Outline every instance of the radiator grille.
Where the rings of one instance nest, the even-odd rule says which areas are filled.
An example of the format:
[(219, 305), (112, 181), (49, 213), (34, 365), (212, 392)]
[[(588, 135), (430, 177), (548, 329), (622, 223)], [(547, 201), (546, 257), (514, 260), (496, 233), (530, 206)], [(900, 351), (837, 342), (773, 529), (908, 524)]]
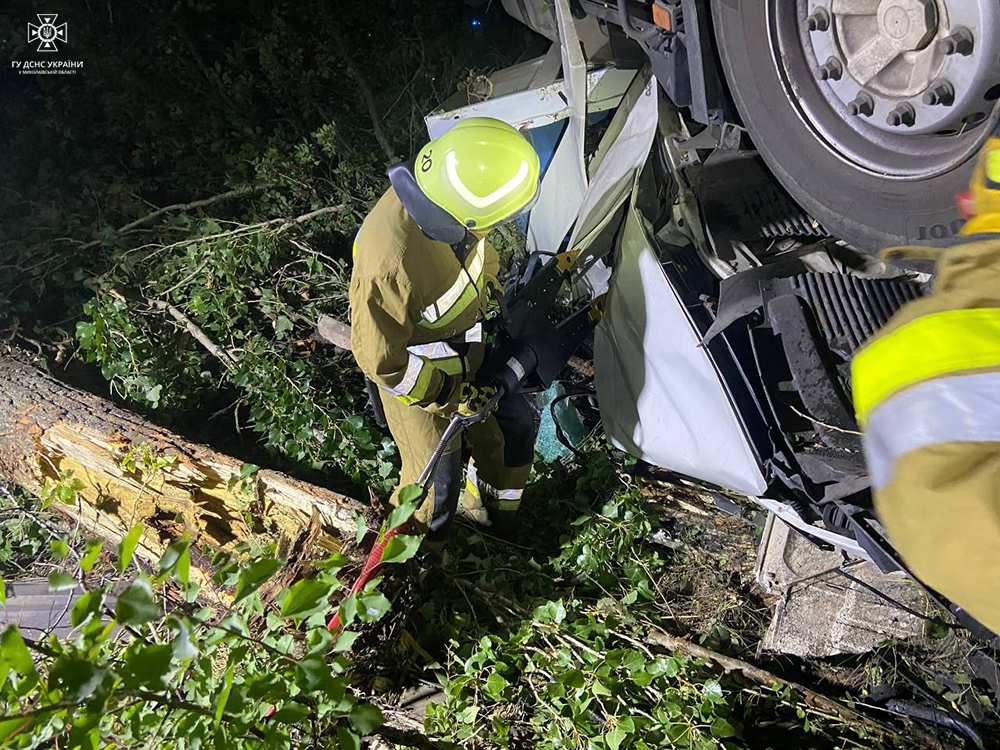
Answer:
[(790, 290), (805, 300), (813, 311), (820, 327), (831, 347), (849, 355), (888, 322), (889, 318), (905, 303), (922, 296), (920, 284), (908, 281), (864, 279), (844, 274), (810, 272), (783, 279), (790, 286)]

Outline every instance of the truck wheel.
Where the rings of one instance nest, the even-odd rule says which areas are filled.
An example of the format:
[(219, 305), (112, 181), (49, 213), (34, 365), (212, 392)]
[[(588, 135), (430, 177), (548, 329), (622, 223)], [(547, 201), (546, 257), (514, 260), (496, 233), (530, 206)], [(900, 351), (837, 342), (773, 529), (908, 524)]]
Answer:
[(888, 245), (936, 240), (956, 234), (962, 225), (954, 197), (966, 189), (977, 152), (1000, 118), (1000, 3), (989, 0), (712, 0), (715, 34), (731, 94), (755, 146), (786, 189), (833, 234), (870, 253)]

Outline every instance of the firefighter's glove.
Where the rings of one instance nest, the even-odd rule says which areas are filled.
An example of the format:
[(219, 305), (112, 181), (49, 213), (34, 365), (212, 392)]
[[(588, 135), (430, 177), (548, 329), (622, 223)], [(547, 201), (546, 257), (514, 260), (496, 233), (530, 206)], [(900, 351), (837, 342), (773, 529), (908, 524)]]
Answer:
[(502, 293), (492, 280), (487, 282), (486, 286), (485, 305), (483, 311), (484, 316), (486, 320), (491, 320), (502, 314), (502, 308), (500, 300)]
[(486, 409), (490, 401), (497, 395), (497, 388), (490, 385), (475, 385), (464, 381), (461, 386), (459, 397), (460, 404), (458, 408), (458, 413), (465, 417), (473, 417), (479, 415)]

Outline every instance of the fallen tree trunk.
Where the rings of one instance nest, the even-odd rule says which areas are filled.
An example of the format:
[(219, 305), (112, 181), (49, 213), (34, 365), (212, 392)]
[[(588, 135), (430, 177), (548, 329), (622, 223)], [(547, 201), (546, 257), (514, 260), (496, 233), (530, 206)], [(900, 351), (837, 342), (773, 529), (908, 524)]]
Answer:
[[(239, 481), (243, 462), (197, 443), (193, 443), (122, 409), (104, 399), (68, 386), (17, 357), (0, 354), (0, 474), (36, 494), (42, 493), (47, 482), (63, 482), (69, 472), (84, 485), (71, 505), (56, 502), (52, 505), (94, 534), (118, 541), (134, 524), (143, 523), (146, 529), (136, 552), (148, 561), (157, 561), (171, 541), (186, 532), (199, 544), (222, 550), (261, 536), (296, 538), (316, 513), (322, 528), (315, 548), (330, 552), (340, 549), (345, 539), (354, 538), (358, 514), (369, 515), (369, 510), (356, 500), (264, 468)], [(171, 462), (149, 471), (143, 460), (165, 459)], [(193, 558), (193, 566), (204, 576), (208, 569)]]

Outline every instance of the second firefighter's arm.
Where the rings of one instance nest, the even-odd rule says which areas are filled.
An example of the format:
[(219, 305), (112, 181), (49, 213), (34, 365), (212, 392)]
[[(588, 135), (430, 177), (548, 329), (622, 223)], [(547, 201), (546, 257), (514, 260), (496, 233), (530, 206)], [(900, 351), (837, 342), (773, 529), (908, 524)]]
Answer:
[(408, 351), (407, 346), (411, 338), (419, 305), (407, 280), (395, 274), (385, 276), (352, 279), (352, 303), (351, 339), (352, 351), (363, 372), (379, 386), (391, 393), (404, 403), (424, 407), (432, 407), (446, 402), (455, 385), (451, 378), (425, 360)]

